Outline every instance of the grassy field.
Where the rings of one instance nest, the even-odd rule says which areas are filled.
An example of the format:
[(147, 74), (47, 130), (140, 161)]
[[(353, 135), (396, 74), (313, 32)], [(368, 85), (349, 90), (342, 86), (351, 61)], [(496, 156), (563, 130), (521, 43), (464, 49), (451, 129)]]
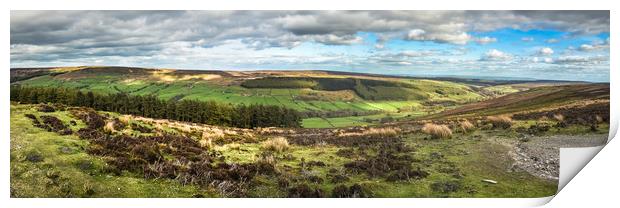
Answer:
[[(274, 154), (277, 175), (259, 174), (252, 178), (247, 188), (246, 197), (288, 197), (293, 187), (303, 184), (321, 191), (323, 197), (331, 197), (338, 185), (351, 186), (360, 185), (367, 196), (376, 197), (541, 197), (555, 194), (557, 181), (541, 179), (522, 171), (508, 171), (513, 160), (508, 156), (509, 147), (482, 139), (491, 135), (504, 135), (504, 139), (511, 139), (514, 134), (504, 130), (480, 130), (467, 134), (456, 133), (451, 139), (428, 140), (426, 135), (419, 133), (403, 134), (399, 143), (374, 143), (364, 148), (344, 143), (313, 145), (297, 144), (293, 137), (288, 138), (291, 143), (289, 149)], [(218, 197), (225, 196), (213, 186), (184, 185), (173, 179), (144, 179), (141, 174), (125, 170), (119, 175), (110, 173), (111, 166), (109, 158), (93, 155), (86, 151), (91, 144), (86, 140), (78, 138), (75, 134), (63, 136), (34, 127), (25, 114), (32, 114), (36, 116), (49, 115), (59, 118), (75, 132), (86, 125), (67, 111), (47, 113), (37, 111), (34, 105), (11, 104), (11, 192), (13, 197)], [(422, 178), (392, 181), (383, 176), (373, 176), (346, 168), (346, 164), (381, 157), (381, 145), (389, 145), (385, 148), (391, 149), (393, 144), (402, 144), (405, 149), (394, 149), (396, 155), (408, 166), (419, 168), (428, 174)], [(228, 132), (241, 130), (230, 129), (210, 151), (222, 155), (227, 164), (254, 164), (266, 151), (263, 147), (263, 141), (272, 137), (272, 133), (263, 134), (257, 129), (251, 141), (238, 141), (238, 133)], [(201, 139), (177, 124), (165, 122), (155, 123), (130, 118), (130, 122), (164, 131), (188, 136), (196, 140)], [(335, 173), (346, 176), (347, 180), (340, 182), (332, 182)], [(282, 188), (279, 181), (285, 179), (290, 180), (289, 188)], [(100, 112), (109, 115), (108, 122), (122, 115)], [(135, 135), (141, 134), (127, 127), (122, 131)], [(483, 179), (496, 180), (497, 184), (484, 183)], [(338, 152), (352, 152), (353, 156), (346, 156)], [(320, 160), (322, 165), (307, 165)], [(76, 125), (69, 125), (70, 121), (76, 121)]]
[[(264, 86), (257, 84), (243, 86), (247, 82), (258, 82), (263, 73), (247, 73), (243, 76), (236, 76), (203, 72), (169, 72), (165, 70), (156, 70), (121, 68), (85, 68), (58, 71), (59, 74), (47, 74), (15, 82), (20, 85), (38, 87), (66, 87), (101, 93), (127, 93), (137, 95), (153, 95), (166, 100), (207, 100), (235, 104), (252, 104), (279, 105), (305, 112), (332, 112), (343, 111), (376, 112), (377, 116), (387, 113), (409, 112), (409, 115), (423, 115), (423, 112), (442, 110), (444, 105), (452, 106), (481, 100), (487, 98), (479, 92), (471, 89), (470, 85), (456, 82), (418, 79), (368, 77), (360, 75), (354, 78), (345, 78), (341, 75), (325, 73), (317, 74), (315, 78), (292, 77), (272, 78), (270, 79), (284, 79), (297, 85), (270, 86), (269, 82), (261, 82)], [(363, 118), (356, 119), (344, 118), (334, 118), (338, 126), (348, 126), (363, 125), (370, 122), (360, 122)], [(309, 124), (316, 123), (321, 118), (311, 118), (303, 122)], [(324, 125), (306, 125), (310, 127), (329, 127)], [(303, 74), (290, 73), (284, 75), (303, 76)]]

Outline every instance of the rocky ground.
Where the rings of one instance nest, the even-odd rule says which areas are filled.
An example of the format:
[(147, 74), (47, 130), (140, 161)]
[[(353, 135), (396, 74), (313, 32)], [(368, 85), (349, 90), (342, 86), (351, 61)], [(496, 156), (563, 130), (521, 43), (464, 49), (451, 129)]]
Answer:
[(559, 167), (560, 161), (559, 148), (580, 147), (586, 147), (599, 146), (605, 144), (607, 141), (607, 134), (589, 134), (585, 135), (564, 135), (542, 136), (528, 136), (529, 138), (510, 144), (514, 148), (510, 153), (514, 160), (516, 161), (513, 167), (514, 169), (519, 168), (524, 170), (536, 176), (547, 179), (558, 180), (559, 174)]

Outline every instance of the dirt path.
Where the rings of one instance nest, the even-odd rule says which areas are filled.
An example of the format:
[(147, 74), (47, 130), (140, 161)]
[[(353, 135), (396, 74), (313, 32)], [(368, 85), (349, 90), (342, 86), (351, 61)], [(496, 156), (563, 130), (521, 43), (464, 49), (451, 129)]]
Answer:
[(578, 147), (589, 147), (602, 145), (606, 143), (607, 139), (607, 134), (588, 134), (584, 135), (564, 135), (542, 136), (529, 136), (529, 142), (518, 141), (508, 142), (514, 149), (509, 153), (515, 161), (512, 169), (522, 169), (536, 176), (547, 179), (558, 180), (559, 174), (559, 148)]

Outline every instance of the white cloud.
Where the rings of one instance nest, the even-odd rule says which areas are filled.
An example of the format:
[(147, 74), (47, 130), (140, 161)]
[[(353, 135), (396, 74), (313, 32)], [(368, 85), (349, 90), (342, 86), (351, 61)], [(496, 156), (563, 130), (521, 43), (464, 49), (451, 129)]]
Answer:
[(560, 41), (558, 39), (550, 38), (552, 39), (548, 39), (544, 42), (549, 43), (557, 43)]
[(599, 64), (601, 63), (609, 60), (609, 57), (605, 56), (562, 56), (564, 57), (559, 57), (553, 61), (555, 62), (553, 63), (560, 64), (565, 64), (584, 65), (592, 65)]
[(532, 37), (524, 37), (520, 39), (523, 41), (528, 42), (534, 41), (534, 38)]
[(609, 42), (607, 41), (605, 42), (594, 42), (591, 44), (583, 44), (579, 46), (578, 50), (581, 51), (587, 52), (591, 51), (595, 51), (599, 50), (608, 49), (609, 47)]
[(486, 37), (476, 38), (475, 40), (478, 44), (482, 44), (483, 45), (494, 42), (497, 42), (497, 39), (495, 38), (488, 37), (484, 36)]
[(546, 56), (552, 55), (554, 52), (551, 48), (547, 47), (545, 47), (541, 48), (538, 52), (538, 54)]
[(512, 55), (509, 54), (495, 49), (490, 49), (492, 50), (487, 51), (484, 55), (480, 60), (485, 61), (508, 61), (512, 59), (513, 58)]
[(406, 40), (425, 41), (431, 41), (439, 43), (449, 43), (461, 45), (467, 44), (472, 38), (470, 35), (464, 32), (444, 33), (430, 33), (424, 30), (420, 29), (413, 29), (408, 32), (405, 38)]

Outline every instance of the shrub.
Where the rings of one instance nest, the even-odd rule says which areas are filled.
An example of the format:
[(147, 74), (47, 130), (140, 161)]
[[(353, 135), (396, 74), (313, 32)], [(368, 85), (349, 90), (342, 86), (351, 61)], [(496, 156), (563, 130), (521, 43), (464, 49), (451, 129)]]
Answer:
[(51, 106), (46, 104), (43, 104), (39, 105), (39, 106), (37, 110), (40, 112), (55, 112), (55, 109)]
[(369, 192), (365, 190), (361, 185), (357, 184), (353, 184), (352, 186), (348, 187), (345, 185), (339, 185), (335, 187), (332, 191), (332, 193), (331, 197), (336, 198), (353, 198), (370, 197), (370, 194), (366, 193)]
[(452, 135), (452, 133), (450, 129), (445, 125), (438, 125), (430, 123), (426, 123), (422, 129), (423, 132), (432, 136), (430, 137), (434, 139), (445, 138), (450, 138)]
[(300, 184), (288, 190), (288, 197), (291, 198), (319, 198), (323, 197), (323, 191), (319, 188), (315, 188), (317, 189), (312, 188), (306, 184)]
[(269, 151), (279, 152), (283, 152), (289, 149), (289, 144), (286, 138), (282, 137), (273, 137), (275, 138), (271, 138), (263, 142), (263, 145), (262, 143), (263, 148)]
[(512, 120), (510, 117), (506, 116), (489, 116), (488, 115), (487, 120), (492, 123), (494, 129), (495, 128), (501, 128), (506, 129), (511, 127), (512, 125)]
[(457, 181), (443, 181), (439, 182), (435, 182), (430, 185), (431, 190), (432, 190), (435, 192), (445, 193), (449, 193), (458, 191), (461, 187), (461, 184)]
[(465, 133), (472, 131), (476, 128), (475, 127), (472, 123), (467, 120), (466, 120), (459, 122), (459, 126), (462, 132)]
[(26, 154), (26, 160), (34, 163), (38, 162), (42, 162), (44, 159), (44, 157), (39, 152), (35, 151), (31, 151)]

